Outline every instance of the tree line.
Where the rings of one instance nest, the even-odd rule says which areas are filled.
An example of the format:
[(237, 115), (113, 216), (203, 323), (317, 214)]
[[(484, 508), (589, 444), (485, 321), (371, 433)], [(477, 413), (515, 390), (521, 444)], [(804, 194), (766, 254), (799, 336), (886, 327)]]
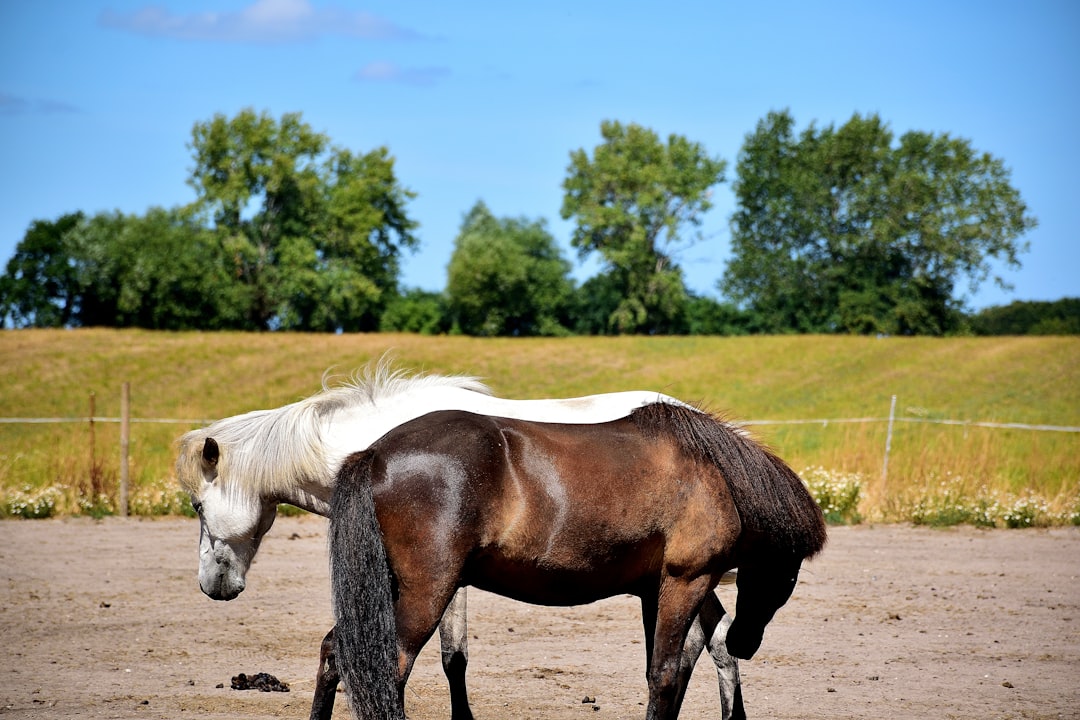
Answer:
[[(420, 247), (408, 204), (416, 195), (398, 179), (387, 147), (361, 154), (335, 145), (294, 112), (278, 118), (249, 109), (195, 124), (189, 143), (195, 201), (179, 208), (152, 208), (142, 215), (76, 212), (32, 222), (0, 280), (0, 322), (6, 327), (114, 327), (326, 331), (399, 331), (499, 336), (644, 333), (657, 334), (857, 333), (938, 335), (1006, 327), (999, 321), (980, 322), (965, 310), (963, 295), (989, 280), (1005, 286), (995, 267), (1019, 268), (1024, 235), (1036, 225), (1002, 161), (951, 135), (909, 131), (897, 139), (878, 115), (855, 115), (841, 127), (811, 125), (798, 133), (789, 111), (770, 112), (744, 140), (732, 180), (737, 206), (730, 220), (732, 256), (716, 285), (722, 299), (696, 295), (686, 288), (678, 251), (703, 239), (700, 229), (715, 187), (727, 181), (728, 163), (682, 135), (660, 136), (641, 125), (604, 121), (598, 146), (570, 152), (560, 216), (574, 224), (570, 242), (580, 260), (597, 257), (601, 272), (580, 284), (543, 219), (498, 217), (480, 200), (463, 216), (442, 292), (400, 287), (400, 258)], [(1028, 329), (1073, 327), (1075, 307), (1064, 321), (1028, 324)]]

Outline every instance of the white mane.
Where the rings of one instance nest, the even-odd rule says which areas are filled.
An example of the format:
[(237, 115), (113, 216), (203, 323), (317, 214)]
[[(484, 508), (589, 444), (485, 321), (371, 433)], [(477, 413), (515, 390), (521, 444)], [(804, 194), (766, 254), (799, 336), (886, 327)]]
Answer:
[(313, 396), (279, 408), (255, 411), (222, 419), (207, 427), (186, 433), (181, 439), (176, 469), (179, 482), (188, 493), (197, 493), (201, 476), (201, 452), (207, 438), (213, 438), (220, 447), (219, 474), (235, 491), (255, 492), (262, 496), (272, 496), (285, 488), (307, 480), (317, 480), (326, 473), (328, 465), (322, 429), (336, 412), (360, 406), (373, 406), (403, 393), (444, 388), (470, 391), (490, 397), (491, 390), (475, 377), (413, 374), (382, 361), (332, 385), (324, 375), (323, 389)]

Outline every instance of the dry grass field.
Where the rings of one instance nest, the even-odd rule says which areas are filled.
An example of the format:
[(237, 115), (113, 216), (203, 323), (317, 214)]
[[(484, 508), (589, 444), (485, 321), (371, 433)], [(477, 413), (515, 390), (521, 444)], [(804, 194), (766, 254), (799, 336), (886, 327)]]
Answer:
[[(933, 424), (936, 419), (1080, 427), (1080, 338), (876, 338), (836, 336), (507, 339), (381, 335), (171, 333), (90, 329), (0, 332), (0, 418), (87, 417), (92, 392), (97, 417), (118, 417), (121, 384), (130, 382), (133, 418), (191, 419), (195, 424), (134, 423), (130, 451), (133, 513), (158, 514), (183, 511), (170, 475), (176, 437), (200, 421), (285, 404), (319, 391), (325, 372), (346, 375), (391, 351), (401, 367), (424, 372), (473, 374), (484, 379), (498, 395), (523, 398), (569, 396), (628, 389), (655, 389), (702, 405), (735, 420), (788, 421), (887, 417), (893, 394), (898, 399), (887, 481), (882, 475), (887, 423), (756, 424), (751, 429), (799, 471), (811, 470), (823, 492), (864, 518), (949, 524), (952, 506), (962, 505), (961, 521), (1007, 525), (1007, 515), (1019, 506), (1017, 524), (1062, 524), (1080, 513), (1080, 433)], [(41, 514), (106, 514), (114, 510), (119, 466), (119, 428), (116, 423), (0, 423), (0, 502), (10, 515), (36, 502)], [(844, 500), (854, 487), (859, 497)]]

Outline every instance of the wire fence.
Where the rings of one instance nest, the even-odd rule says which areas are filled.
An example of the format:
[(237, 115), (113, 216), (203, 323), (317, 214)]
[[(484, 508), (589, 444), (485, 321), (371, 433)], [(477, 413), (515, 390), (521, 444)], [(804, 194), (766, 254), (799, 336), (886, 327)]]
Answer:
[[(900, 416), (891, 419), (894, 423), (916, 423), (1004, 429), (1014, 429), (1038, 431), (1065, 432), (1080, 432), (1080, 426), (1066, 426), (1039, 424), (1030, 424), (1006, 422), (995, 422), (907, 417)], [(822, 425), (852, 423), (886, 423), (891, 422), (889, 417), (865, 417), (861, 418), (830, 418), (808, 419), (772, 420), (752, 420), (740, 421), (736, 424), (751, 426), (758, 425)]]
[[(987, 421), (903, 416), (896, 416), (896, 396), (892, 396), (888, 416), (793, 419), (752, 419), (735, 422), (742, 426), (818, 426), (825, 428), (831, 425), (870, 424), (887, 424), (888, 428), (885, 442), (881, 475), (883, 484), (888, 475), (890, 454), (894, 427), (898, 423), (953, 426), (1036, 432), (1063, 433), (1080, 433), (1080, 426)], [(82, 416), (54, 417), (0, 417), (0, 425), (26, 424), (31, 425), (64, 424), (86, 424), (90, 432), (91, 466), (95, 455), (95, 426), (99, 424), (120, 424), (120, 447), (119, 512), (121, 516), (127, 515), (130, 426), (134, 424), (182, 425), (194, 428), (212, 424), (216, 419), (190, 418), (131, 417), (129, 397), (130, 387), (125, 383), (121, 394), (121, 417), (100, 416), (95, 413), (95, 394), (91, 393), (89, 399), (89, 414)]]
[[(973, 427), (1071, 433), (1080, 432), (1080, 426), (1073, 426), (1008, 422), (998, 422), (899, 416), (892, 418), (886, 416), (871, 417), (837, 418), (785, 419), (765, 419), (737, 420), (734, 424), (746, 426), (805, 425), (815, 425), (826, 426), (833, 424), (887, 423), (891, 421), (897, 423), (934, 424)], [(121, 423), (125, 420), (120, 417), (97, 416), (45, 417), (0, 417), (0, 424), (109, 423)], [(133, 424), (170, 424), (194, 426), (205, 426), (217, 421), (214, 419), (142, 418), (132, 417), (127, 420)]]
[[(41, 424), (64, 423), (122, 423), (124, 419), (119, 417), (83, 416), (78, 417), (31, 418), (27, 417), (14, 417), (0, 418), (0, 424)], [(208, 419), (183, 419), (161, 418), (140, 418), (132, 417), (127, 421), (133, 423), (170, 424), (189, 425), (207, 425), (216, 421)]]
[[(899, 416), (891, 420), (896, 423), (912, 423), (1039, 431), (1075, 433), (1080, 432), (1080, 426), (1071, 426), (1006, 422), (973, 421), (969, 420), (923, 418)], [(831, 424), (890, 423), (890, 417), (876, 417), (792, 419), (774, 419), (744, 420), (736, 421), (735, 424), (745, 426), (797, 425), (814, 425), (827, 426)], [(32, 417), (0, 417), (0, 424), (104, 423), (122, 423), (124, 418), (99, 416), (38, 418)], [(206, 426), (217, 420), (210, 419), (139, 418), (134, 416), (127, 421), (133, 424), (143, 423), (150, 424), (170, 424), (196, 426)]]

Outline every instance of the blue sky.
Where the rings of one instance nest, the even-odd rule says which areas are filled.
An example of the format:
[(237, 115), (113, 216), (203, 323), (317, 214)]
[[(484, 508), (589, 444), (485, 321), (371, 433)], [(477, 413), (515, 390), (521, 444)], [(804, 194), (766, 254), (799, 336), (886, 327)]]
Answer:
[(734, 205), (730, 182), (742, 140), (768, 111), (789, 108), (799, 127), (844, 123), (855, 113), (878, 113), (898, 136), (909, 130), (947, 132), (1004, 161), (1038, 225), (1020, 271), (1004, 273), (1016, 290), (1006, 294), (988, 282), (969, 300), (973, 306), (1080, 295), (1080, 204), (1075, 187), (1080, 161), (1080, 3), (1071, 0), (847, 2), (582, 2), (322, 2), (315, 0), (158, 1), (126, 0), (0, 0), (0, 262), (6, 263), (31, 222), (78, 210), (142, 213), (152, 206), (174, 207), (195, 199), (185, 182), (192, 163), (187, 145), (194, 123), (250, 107), (278, 116), (295, 111), (337, 145), (364, 152), (385, 144), (395, 157), (399, 181), (419, 194), (409, 207), (423, 246), (403, 263), (405, 285), (442, 290), (453, 241), (464, 213), (480, 198), (498, 215), (544, 218), (582, 279), (597, 269), (594, 262), (579, 263), (569, 244), (571, 225), (558, 217), (570, 151), (597, 146), (601, 120), (614, 119), (688, 137), (729, 162), (728, 182), (718, 187), (703, 229), (708, 237), (679, 256), (692, 289), (712, 295), (729, 254), (729, 217)]

